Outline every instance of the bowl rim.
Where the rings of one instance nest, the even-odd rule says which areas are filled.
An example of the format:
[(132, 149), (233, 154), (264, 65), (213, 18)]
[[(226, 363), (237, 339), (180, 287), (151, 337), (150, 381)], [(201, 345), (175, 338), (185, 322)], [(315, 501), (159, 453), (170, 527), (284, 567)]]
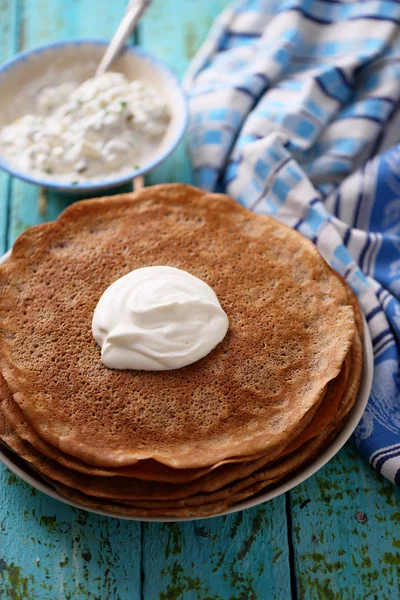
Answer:
[[(182, 103), (183, 111), (181, 121), (174, 136), (163, 153), (158, 157), (149, 162), (144, 166), (118, 177), (111, 177), (93, 182), (73, 184), (39, 177), (18, 169), (9, 161), (0, 156), (0, 168), (12, 175), (27, 182), (49, 189), (74, 194), (88, 192), (120, 186), (148, 172), (163, 162), (175, 149), (186, 131), (189, 119), (189, 113), (187, 97), (176, 73), (168, 65), (151, 53), (133, 44), (126, 44), (120, 54), (128, 52), (148, 61), (166, 74), (167, 78), (173, 82), (176, 91), (179, 95)], [(50, 50), (71, 46), (89, 45), (105, 47), (110, 43), (103, 39), (80, 38), (78, 39), (64, 40), (42, 44), (30, 49), (19, 52), (5, 62), (0, 65), (0, 76), (9, 71), (14, 67), (32, 56), (40, 54)]]
[[(347, 416), (346, 423), (336, 438), (326, 446), (320, 454), (303, 468), (297, 471), (292, 477), (288, 477), (285, 482), (238, 503), (217, 515), (190, 517), (136, 517), (112, 513), (105, 510), (90, 508), (65, 498), (34, 474), (26, 471), (18, 465), (17, 461), (23, 460), (16, 456), (16, 463), (4, 452), (0, 444), (0, 461), (16, 475), (31, 486), (49, 496), (63, 503), (85, 511), (103, 516), (132, 521), (153, 522), (163, 523), (168, 522), (180, 522), (195, 521), (221, 517), (261, 505), (287, 492), (306, 480), (313, 475), (326, 464), (339, 452), (355, 430), (362, 416), (367, 405), (372, 385), (374, 362), (372, 341), (370, 332), (364, 315), (362, 312), (363, 326), (363, 362), (360, 387), (358, 391), (356, 402)], [(11, 249), (0, 258), (0, 265), (6, 263), (11, 255)]]

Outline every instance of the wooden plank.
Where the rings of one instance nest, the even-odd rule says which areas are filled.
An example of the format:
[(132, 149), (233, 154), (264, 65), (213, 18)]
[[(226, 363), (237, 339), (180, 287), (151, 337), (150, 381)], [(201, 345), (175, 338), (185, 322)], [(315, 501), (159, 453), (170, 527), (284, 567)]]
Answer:
[(400, 511), (400, 490), (375, 472), (351, 445), (347, 445), (339, 454), (314, 476), (291, 492), (292, 531), (299, 598), (306, 600), (348, 600), (390, 600), (399, 597), (400, 583)]
[(143, 576), (143, 597), (147, 600), (181, 599), (186, 600), (274, 600), (285, 600), (291, 598), (287, 546), (287, 534), (285, 508), (285, 500), (283, 496), (260, 507), (229, 516), (178, 524), (143, 524), (142, 562)]
[[(18, 50), (28, 49), (41, 44), (59, 40), (75, 38), (109, 39), (117, 27), (126, 7), (126, 0), (113, 0), (113, 2), (99, 2), (95, 0), (86, 1), (82, 0), (71, 2), (67, 0), (23, 0), (22, 5), (22, 12), (18, 38)], [(45, 211), (42, 211), (38, 201), (38, 187), (13, 178), (11, 184), (11, 195), (12, 199), (7, 244), (9, 248), (20, 234), (33, 225), (55, 219), (62, 210), (80, 197), (49, 192)], [(113, 194), (131, 190), (131, 184), (113, 190)]]
[[(140, 524), (104, 518), (71, 508), (47, 497), (21, 482), (5, 468), (0, 467), (0, 598), (53, 600), (73, 598), (120, 598), (140, 599)], [(79, 1), (23, 0), (18, 2), (3, 3), (0, 24), (0, 32), (8, 28), (14, 33), (14, 45), (9, 43), (4, 51), (5, 37), (2, 41), (2, 58), (18, 49), (69, 37), (110, 37), (117, 25), (126, 6), (125, 0), (115, 0), (111, 3)], [(8, 244), (12, 243), (16, 236), (29, 226), (54, 218), (73, 199), (52, 194), (49, 198), (45, 215), (38, 212), (37, 188), (16, 180), (12, 180), (12, 201)], [(1, 237), (4, 245), (6, 220), (1, 203), (0, 207)], [(22, 12), (19, 27), (16, 22), (16, 6), (21, 6)], [(2, 179), (1, 202), (4, 203), (4, 184)]]
[(102, 517), (73, 508), (45, 496), (24, 483), (3, 467), (1, 472), (0, 493), (0, 598), (16, 600), (62, 600), (83, 598), (88, 599), (140, 599), (140, 525), (136, 523)]
[[(141, 22), (139, 30), (139, 44), (168, 63), (181, 79), (189, 63), (206, 37), (210, 27), (216, 16), (229, 4), (229, 0), (202, 0), (200, 4), (197, 0), (177, 0), (171, 1), (153, 0), (151, 7)], [(152, 184), (177, 181), (191, 183), (191, 171), (186, 148), (186, 140), (185, 138), (169, 158), (146, 178), (147, 184)]]
[[(18, 21), (17, 8), (17, 3), (6, 0), (0, 0), (0, 64), (14, 54), (17, 48), (16, 34)], [(5, 172), (0, 172), (0, 253), (3, 254), (6, 249), (7, 241), (8, 216), (11, 186), (11, 179)]]

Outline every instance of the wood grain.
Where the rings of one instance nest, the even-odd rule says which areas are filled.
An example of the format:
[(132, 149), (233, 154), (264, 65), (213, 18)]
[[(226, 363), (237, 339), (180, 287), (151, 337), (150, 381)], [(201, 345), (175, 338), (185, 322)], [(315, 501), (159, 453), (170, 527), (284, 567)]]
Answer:
[[(104, 518), (71, 508), (47, 497), (21, 482), (2, 465), (0, 471), (0, 598), (16, 600), (110, 599), (127, 598), (135, 600), (141, 598), (140, 559), (140, 524)], [(117, 25), (125, 8), (125, 0), (76, 2), (43, 0), (39, 2), (28, 0), (6, 3), (0, 3), (0, 56), (3, 61), (16, 51), (40, 44), (70, 37), (110, 37)], [(51, 194), (47, 203), (47, 212), (42, 216), (38, 209), (38, 188), (13, 178), (9, 186), (8, 177), (2, 174), (0, 182), (0, 241), (3, 247), (12, 243), (19, 234), (31, 225), (53, 219), (72, 201), (71, 197)], [(7, 215), (8, 210), (10, 214), (9, 229)]]
[(101, 517), (73, 508), (51, 499), (22, 482), (3, 467), (1, 471), (0, 496), (1, 515), (0, 524), (0, 599), (25, 600), (109, 599), (126, 598), (134, 600), (140, 599), (140, 524)]
[[(10, 3), (6, 0), (0, 0), (0, 63), (2, 63), (11, 57), (17, 51), (18, 45), (18, 14), (16, 2)], [(9, 209), (11, 190), (11, 177), (5, 173), (0, 171), (0, 251), (2, 254), (6, 250), (7, 242), (8, 215)]]
[(143, 567), (143, 597), (150, 600), (176, 598), (188, 600), (229, 600), (286, 599), (290, 598), (290, 587), (285, 506), (285, 498), (281, 497), (263, 506), (232, 515), (182, 524), (145, 524), (143, 531), (142, 561)]
[(343, 599), (361, 600), (368, 599), (390, 600), (400, 597), (400, 558), (399, 554), (400, 542), (400, 490), (375, 472), (351, 446), (347, 445), (342, 451), (314, 476), (291, 491), (292, 531), (299, 598), (306, 600)]

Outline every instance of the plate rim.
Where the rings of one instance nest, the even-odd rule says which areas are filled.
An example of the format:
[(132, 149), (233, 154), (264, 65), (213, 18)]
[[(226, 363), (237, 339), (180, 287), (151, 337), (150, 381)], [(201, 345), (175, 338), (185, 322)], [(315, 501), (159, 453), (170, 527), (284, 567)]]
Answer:
[[(371, 335), (364, 316), (362, 312), (363, 326), (363, 362), (360, 387), (358, 392), (356, 401), (348, 416), (347, 421), (337, 437), (309, 464), (283, 483), (265, 492), (243, 501), (216, 515), (187, 517), (137, 517), (112, 513), (105, 510), (87, 507), (63, 497), (52, 488), (34, 476), (26, 472), (9, 458), (0, 445), (0, 461), (13, 473), (32, 487), (50, 497), (75, 508), (103, 516), (130, 521), (145, 522), (156, 522), (161, 523), (194, 521), (215, 518), (225, 516), (261, 505), (287, 492), (308, 479), (329, 462), (342, 448), (349, 439), (360, 421), (368, 402), (372, 384), (374, 362)], [(0, 265), (6, 263), (11, 255), (12, 249), (0, 257)]]

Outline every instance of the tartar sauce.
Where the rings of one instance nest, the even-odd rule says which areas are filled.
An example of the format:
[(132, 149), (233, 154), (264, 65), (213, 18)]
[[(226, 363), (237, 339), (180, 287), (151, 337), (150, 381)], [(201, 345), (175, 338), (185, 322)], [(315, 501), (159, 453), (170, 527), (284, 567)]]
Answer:
[(168, 125), (169, 115), (167, 107), (156, 91), (139, 80), (129, 81), (122, 73), (108, 72), (98, 77), (89, 79), (80, 85), (75, 82), (64, 83), (55, 87), (46, 87), (38, 95), (34, 114), (27, 114), (2, 129), (0, 133), (0, 151), (3, 156), (23, 170), (38, 173), (74, 184), (90, 179), (105, 178), (109, 175), (139, 168), (143, 159), (156, 149)]

